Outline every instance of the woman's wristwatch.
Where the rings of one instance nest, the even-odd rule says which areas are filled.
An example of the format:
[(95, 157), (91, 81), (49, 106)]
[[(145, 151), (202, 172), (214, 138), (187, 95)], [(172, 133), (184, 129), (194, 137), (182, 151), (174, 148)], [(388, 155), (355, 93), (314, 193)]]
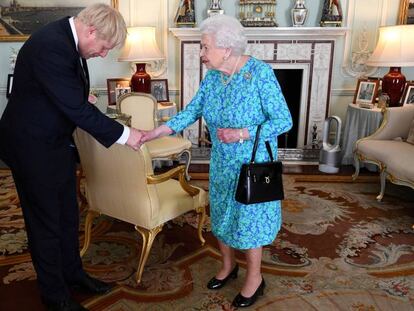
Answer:
[(244, 142), (243, 135), (243, 129), (240, 129), (239, 132), (239, 143), (243, 143)]

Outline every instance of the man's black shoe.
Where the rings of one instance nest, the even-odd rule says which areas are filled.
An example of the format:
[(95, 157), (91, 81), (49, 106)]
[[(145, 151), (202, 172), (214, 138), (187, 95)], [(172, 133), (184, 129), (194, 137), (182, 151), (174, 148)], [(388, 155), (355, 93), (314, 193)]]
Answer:
[(109, 292), (113, 287), (113, 286), (107, 283), (101, 281), (90, 276), (85, 274), (85, 276), (74, 283), (73, 283), (71, 287), (75, 290), (79, 290), (83, 292), (95, 294), (104, 294)]
[(84, 308), (82, 305), (75, 301), (69, 298), (69, 299), (62, 301), (53, 302), (42, 299), (42, 301), (45, 306), (47, 311), (88, 311), (88, 309)]

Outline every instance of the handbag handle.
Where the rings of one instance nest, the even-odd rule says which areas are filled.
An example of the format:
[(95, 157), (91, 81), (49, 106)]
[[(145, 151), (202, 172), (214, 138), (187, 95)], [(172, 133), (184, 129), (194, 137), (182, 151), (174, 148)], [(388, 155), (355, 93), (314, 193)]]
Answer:
[[(250, 163), (254, 163), (255, 159), (255, 157), (258, 146), (259, 137), (261, 129), (262, 124), (258, 125), (258, 126), (255, 138), (254, 145), (251, 158)], [(274, 160), (272, 152), (269, 141), (265, 141), (266, 148), (270, 157), (272, 163)]]

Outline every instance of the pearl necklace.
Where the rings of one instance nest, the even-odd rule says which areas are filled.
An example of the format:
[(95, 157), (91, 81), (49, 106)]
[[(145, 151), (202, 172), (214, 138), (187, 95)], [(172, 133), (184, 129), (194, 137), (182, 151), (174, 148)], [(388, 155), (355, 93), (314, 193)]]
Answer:
[(227, 86), (231, 81), (234, 75), (240, 59), (241, 57), (242, 56), (238, 56), (237, 60), (233, 68), (230, 76), (228, 77), (230, 78), (225, 79), (224, 76), (223, 72), (220, 72), (221, 82), (224, 86)]

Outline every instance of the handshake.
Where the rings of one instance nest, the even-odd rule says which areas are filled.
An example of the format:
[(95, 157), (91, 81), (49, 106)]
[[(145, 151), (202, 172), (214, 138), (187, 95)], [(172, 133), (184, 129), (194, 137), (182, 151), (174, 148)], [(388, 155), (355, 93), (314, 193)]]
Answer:
[(152, 130), (147, 131), (145, 130), (139, 130), (135, 128), (131, 127), (130, 129), (130, 133), (127, 141), (126, 144), (127, 145), (132, 148), (132, 149), (137, 150), (141, 147), (141, 145), (148, 141), (152, 140), (159, 137), (159, 136), (163, 136), (171, 134), (173, 132), (169, 127), (165, 125), (162, 125)]

